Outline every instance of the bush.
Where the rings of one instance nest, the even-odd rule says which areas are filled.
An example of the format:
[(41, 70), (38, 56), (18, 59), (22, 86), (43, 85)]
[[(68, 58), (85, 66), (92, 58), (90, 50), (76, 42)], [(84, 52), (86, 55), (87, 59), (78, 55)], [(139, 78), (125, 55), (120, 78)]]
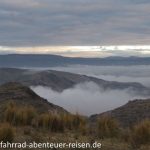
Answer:
[(73, 119), (72, 115), (64, 114), (62, 115), (61, 115), (63, 122), (64, 120), (64, 125), (66, 129), (72, 130), (73, 128), (73, 123), (72, 125)]
[(86, 122), (85, 118), (81, 116), (77, 113), (76, 115), (72, 115), (72, 121), (73, 127), (74, 129), (78, 129), (80, 131), (84, 133), (86, 132)]
[(117, 137), (120, 129), (119, 130), (119, 125), (118, 121), (113, 118), (109, 116), (102, 116), (102, 117), (98, 119), (98, 134), (99, 138), (108, 138)]
[(59, 117), (61, 116), (55, 115), (52, 117), (52, 122), (51, 131), (56, 132), (63, 132), (65, 128), (64, 123), (64, 122), (63, 118)]
[(86, 135), (87, 133), (87, 129), (86, 122), (82, 122), (81, 124), (80, 122), (79, 131), (82, 135)]
[(131, 134), (131, 143), (133, 147), (140, 147), (141, 145), (145, 145), (150, 143), (150, 119), (147, 119), (138, 124), (134, 126), (132, 131)]
[(30, 106), (28, 108), (27, 106), (22, 108), (21, 108), (16, 111), (15, 118), (15, 124), (18, 125), (31, 125), (32, 123), (32, 121), (36, 115), (36, 112), (34, 108)]
[(16, 104), (12, 102), (8, 103), (8, 105), (6, 107), (6, 109), (4, 115), (4, 121), (9, 122), (11, 124), (13, 124), (15, 120), (15, 116), (17, 109), (16, 108)]
[(3, 124), (1, 125), (0, 126), (0, 141), (7, 142), (12, 142), (14, 138), (14, 131), (13, 127), (8, 124)]
[(50, 129), (51, 119), (51, 118), (50, 114), (41, 114), (37, 119), (37, 126), (43, 128)]
[(78, 129), (83, 120), (83, 118), (77, 113), (76, 115), (72, 115), (73, 119), (73, 123), (72, 121), (73, 124), (73, 127), (76, 129)]
[(36, 116), (36, 112), (34, 108), (30, 106), (27, 106), (19, 108), (15, 105), (17, 104), (10, 102), (12, 103), (10, 103), (7, 105), (4, 117), (5, 119), (3, 120), (13, 125), (31, 125), (32, 123), (33, 118)]
[(84, 134), (85, 134), (86, 130), (86, 123), (85, 119), (82, 119), (84, 118), (78, 115), (62, 114), (58, 114), (44, 113), (46, 114), (42, 114), (36, 119), (38, 120), (34, 122), (37, 122), (37, 127), (42, 127), (40, 128), (48, 129), (53, 132), (63, 132), (65, 129), (72, 130), (74, 129), (80, 131)]
[(120, 132), (119, 136), (122, 141), (128, 143), (130, 142), (131, 134), (131, 129), (129, 128), (122, 128), (120, 131)]
[(4, 115), (4, 121), (16, 126), (25, 126), (27, 125), (40, 128), (47, 129), (53, 132), (62, 132), (66, 129), (79, 131), (84, 134), (86, 133), (86, 122), (84, 118), (78, 114), (74, 115), (68, 114), (58, 114), (46, 113), (37, 115), (37, 114), (36, 110), (32, 107), (29, 106), (21, 107), (18, 108), (16, 104), (12, 102), (6, 106), (6, 109)]
[(48, 129), (53, 132), (59, 132), (57, 131), (62, 132), (64, 131), (64, 121), (61, 117), (56, 114), (51, 115), (50, 113), (46, 113), (48, 114), (44, 114), (40, 115), (37, 122), (39, 123), (37, 123), (39, 128), (40, 127), (41, 127), (45, 129)]

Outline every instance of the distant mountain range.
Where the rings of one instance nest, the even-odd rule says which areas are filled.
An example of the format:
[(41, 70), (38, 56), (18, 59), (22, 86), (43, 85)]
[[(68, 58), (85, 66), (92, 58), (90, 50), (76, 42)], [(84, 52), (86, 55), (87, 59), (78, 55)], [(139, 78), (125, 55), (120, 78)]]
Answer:
[(3, 84), (9, 82), (18, 82), (29, 87), (30, 86), (39, 86), (37, 85), (45, 86), (49, 87), (56, 91), (60, 92), (66, 89), (72, 88), (76, 85), (81, 83), (92, 82), (96, 84), (103, 90), (122, 90), (127, 89), (135, 94), (140, 95), (150, 95), (150, 89), (146, 87), (139, 83), (133, 82), (124, 82), (108, 81), (89, 76), (76, 74), (59, 71), (50, 70), (40, 71), (31, 70), (25, 69), (5, 68), (1, 68), (0, 71), (0, 84)]
[(94, 122), (99, 118), (104, 115), (108, 115), (118, 120), (122, 126), (127, 127), (135, 124), (145, 119), (149, 119), (150, 117), (150, 99), (137, 99), (139, 100), (134, 100), (130, 101), (126, 104), (120, 107), (110, 111), (105, 112), (100, 114), (92, 115), (90, 118), (91, 121)]
[(109, 65), (121, 65), (125, 66), (132, 65), (150, 65), (150, 57), (115, 57), (97, 58), (77, 58), (65, 57), (56, 55), (52, 55), (30, 54), (10, 54), (8, 55), (0, 55), (0, 67), (52, 67), (56, 66), (75, 65)]

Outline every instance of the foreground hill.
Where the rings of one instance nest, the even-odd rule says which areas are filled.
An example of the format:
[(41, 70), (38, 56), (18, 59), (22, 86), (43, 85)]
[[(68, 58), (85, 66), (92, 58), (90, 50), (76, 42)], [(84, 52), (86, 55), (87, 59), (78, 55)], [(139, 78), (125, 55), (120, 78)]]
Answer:
[(104, 115), (109, 115), (117, 119), (121, 124), (121, 125), (125, 127), (128, 126), (135, 124), (147, 118), (150, 119), (150, 99), (147, 99), (143, 100), (136, 100), (130, 101), (126, 104), (120, 107), (110, 111), (106, 112), (105, 112), (101, 114), (92, 115), (90, 118), (93, 122), (94, 121), (99, 117), (103, 116)]
[(38, 110), (40, 112), (47, 112), (49, 111), (54, 113), (55, 112), (61, 113), (63, 112), (67, 112), (62, 108), (51, 103), (50, 103), (46, 100), (40, 97), (36, 94), (29, 88), (19, 83), (11, 82), (0, 86), (0, 111), (3, 111), (3, 105), (4, 105), (11, 101), (16, 103), (16, 104), (25, 106), (32, 106)]
[(0, 71), (0, 84), (3, 84), (9, 82), (19, 82), (27, 86), (39, 86), (37, 85), (46, 86), (52, 88), (53, 90), (61, 92), (62, 91), (65, 89), (71, 88), (75, 86), (77, 84), (88, 82), (93, 82), (97, 84), (101, 89), (106, 90), (120, 90), (129, 89), (129, 92), (134, 92), (134, 94), (145, 95), (150, 95), (150, 89), (146, 87), (145, 88), (142, 84), (133, 82), (125, 82), (127, 83), (122, 82), (108, 81), (92, 77), (89, 76), (76, 74), (58, 71), (51, 70), (43, 71), (39, 71), (23, 69), (5, 68), (1, 68)]
[[(93, 149), (93, 145), (98, 143), (102, 146), (101, 150), (146, 150), (150, 149), (149, 141), (150, 133), (150, 120), (144, 120), (143, 122), (137, 123), (135, 127), (133, 125), (130, 129), (122, 128), (118, 123), (117, 125), (115, 121), (112, 117), (101, 119), (101, 122), (96, 122), (96, 127), (88, 121), (86, 117), (81, 116), (78, 114), (72, 115), (74, 114), (67, 113), (64, 109), (60, 107), (47, 102), (46, 100), (38, 96), (31, 90), (27, 87), (19, 83), (11, 82), (0, 86), (0, 141), (3, 141), (2, 144), (5, 142), (16, 143), (27, 143), (27, 145), (32, 143), (37, 144), (42, 142), (43, 143), (65, 143), (68, 145), (70, 143), (89, 143), (87, 148), (83, 148), (88, 150)], [(137, 114), (141, 120), (145, 118), (145, 117), (149, 117), (149, 113), (150, 109), (149, 100), (135, 100), (137, 101), (130, 102), (126, 105), (116, 109), (118, 114), (124, 116), (126, 111), (128, 118), (122, 117), (122, 122), (126, 121), (126, 119), (131, 120), (129, 119)], [(44, 149), (48, 150), (51, 147), (45, 147), (45, 144), (39, 147), (40, 149)], [(18, 145), (17, 147), (11, 148), (15, 150), (20, 148)], [(33, 144), (32, 144), (30, 148), (26, 147), (27, 150), (33, 148)], [(93, 116), (92, 119), (95, 119), (99, 116)], [(60, 149), (57, 145), (54, 149)], [(74, 149), (75, 147), (73, 145), (70, 149)], [(63, 149), (68, 149), (68, 146), (67, 146)], [(14, 102), (8, 104), (9, 101)], [(76, 147), (78, 149), (81, 149), (81, 147)], [(136, 121), (133, 117), (132, 120)], [(8, 146), (7, 149), (11, 149)], [(124, 111), (122, 110), (124, 107)]]
[(46, 67), (55, 66), (74, 65), (79, 65), (77, 64), (84, 65), (105, 65), (103, 66), (112, 65), (118, 65), (122, 66), (135, 65), (150, 65), (150, 57), (115, 57), (97, 58), (77, 58), (65, 57), (57, 55), (44, 55), (36, 54), (38, 55), (32, 54), (12, 54), (8, 55), (0, 55), (0, 67)]

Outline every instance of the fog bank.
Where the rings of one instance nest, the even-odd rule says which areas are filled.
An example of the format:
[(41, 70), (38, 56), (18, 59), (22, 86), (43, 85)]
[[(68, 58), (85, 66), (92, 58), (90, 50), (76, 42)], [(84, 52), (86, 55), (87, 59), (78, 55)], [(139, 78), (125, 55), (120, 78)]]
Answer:
[(130, 66), (96, 66), (78, 65), (69, 65), (71, 66), (63, 67), (58, 67), (48, 68), (51, 69), (60, 71), (64, 71), (69, 72), (82, 74), (91, 76), (106, 80), (111, 81), (128, 82), (137, 82), (141, 83), (146, 86), (150, 87), (150, 66), (148, 65)]
[(122, 105), (126, 103), (130, 100), (137, 98), (142, 98), (132, 95), (129, 94), (128, 89), (124, 90), (114, 90), (104, 91), (99, 88), (95, 83), (91, 82), (86, 82), (88, 83), (80, 84), (77, 85), (73, 88), (67, 89), (60, 93), (54, 91), (50, 88), (49, 87), (37, 86), (36, 87), (32, 86), (31, 89), (37, 93), (40, 96), (47, 99), (50, 102), (60, 106), (64, 108), (73, 113), (78, 112), (84, 115), (89, 115), (97, 113), (99, 113), (113, 109)]

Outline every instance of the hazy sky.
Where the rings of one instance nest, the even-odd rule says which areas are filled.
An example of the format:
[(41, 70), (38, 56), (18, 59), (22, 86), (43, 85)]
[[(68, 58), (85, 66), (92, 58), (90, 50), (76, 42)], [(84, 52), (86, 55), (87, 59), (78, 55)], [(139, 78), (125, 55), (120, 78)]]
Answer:
[(144, 55), (149, 53), (150, 49), (140, 48), (137, 50), (131, 49), (127, 49), (123, 51), (118, 48), (112, 51), (112, 47), (108, 49), (96, 47), (71, 47), (74, 46), (113, 45), (150, 45), (150, 0), (0, 0), (0, 53), (50, 53), (72, 56), (98, 56), (121, 55)]

